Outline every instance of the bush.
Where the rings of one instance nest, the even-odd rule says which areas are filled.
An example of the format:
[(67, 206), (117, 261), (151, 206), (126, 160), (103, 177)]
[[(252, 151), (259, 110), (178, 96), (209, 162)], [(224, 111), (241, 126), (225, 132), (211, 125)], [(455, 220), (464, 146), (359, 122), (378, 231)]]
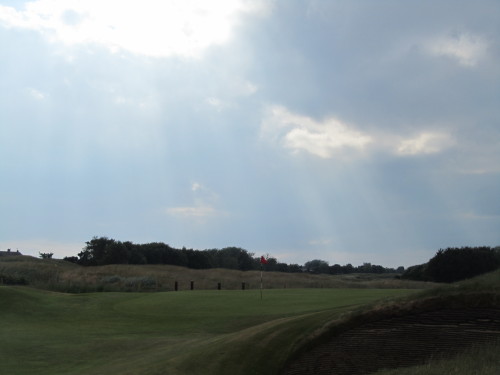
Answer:
[(496, 270), (500, 267), (500, 254), (497, 248), (493, 249), (488, 247), (465, 247), (461, 248), (454, 248), (440, 249), (433, 258), (430, 259), (428, 263), (410, 267), (403, 273), (402, 278), (407, 279), (423, 281), (445, 282), (449, 283), (466, 279)]
[(427, 264), (420, 264), (422, 265), (417, 265), (409, 267), (406, 270), (401, 276), (402, 279), (414, 280), (419, 281), (427, 281), (429, 280), (427, 275), (426, 274), (426, 270)]
[(453, 282), (473, 277), (485, 273), (493, 271), (500, 266), (494, 250), (488, 247), (483, 247), (473, 248), (467, 247), (462, 249), (453, 248), (449, 248), (445, 250), (440, 249), (432, 259), (428, 262), (427, 273), (431, 279), (437, 282)]

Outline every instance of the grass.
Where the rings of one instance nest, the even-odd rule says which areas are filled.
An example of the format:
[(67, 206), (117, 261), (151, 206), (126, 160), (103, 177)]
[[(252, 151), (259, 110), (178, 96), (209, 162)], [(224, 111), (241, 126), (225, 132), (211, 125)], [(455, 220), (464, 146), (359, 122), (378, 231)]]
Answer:
[[(182, 267), (163, 265), (111, 265), (95, 267), (82, 267), (65, 261), (52, 259), (41, 259), (24, 256), (13, 256), (11, 257), (0, 257), (0, 279), (24, 280), (28, 286), (55, 291), (75, 293), (104, 291), (108, 292), (161, 291), (172, 291), (176, 280), (180, 290), (189, 290), (192, 280), (196, 290), (215, 290), (219, 281), (222, 285), (222, 289), (231, 290), (241, 289), (241, 284), (245, 283), (246, 289), (258, 289), (260, 285), (260, 271), (242, 271), (223, 269), (193, 270)], [(393, 274), (365, 274), (331, 275), (296, 274), (273, 272), (265, 272), (264, 284), (266, 289), (303, 288), (387, 288), (422, 289), (431, 287), (435, 284), (396, 279)]]
[[(395, 300), (380, 300), (365, 304), (352, 309), (340, 319), (336, 319), (326, 324), (312, 335), (292, 354), (291, 358), (296, 358), (300, 353), (327, 341), (339, 333), (364, 324), (389, 318), (445, 309), (491, 308), (500, 310), (500, 269), (493, 272), (453, 284), (448, 284), (404, 296)], [(474, 374), (481, 375), (500, 374), (500, 359), (499, 354), (500, 342), (493, 342), (479, 347), (472, 347), (455, 358), (443, 360), (431, 360), (424, 365), (406, 368), (379, 371), (376, 375), (427, 375), (442, 374), (469, 375)]]
[(406, 295), (412, 291), (383, 289), (330, 289), (266, 290), (262, 301), (257, 290), (241, 291), (191, 291), (172, 293), (112, 293), (66, 294), (36, 290), (25, 287), (3, 286), (0, 290), (0, 373), (12, 375), (43, 374), (145, 374), (275, 374), (303, 338), (304, 334), (320, 327), (324, 323), (357, 306), (382, 298)]
[[(58, 260), (45, 260), (29, 257), (0, 257), (0, 277), (27, 281), (28, 287), (0, 285), (0, 373), (9, 375), (46, 374), (96, 375), (117, 373), (126, 375), (255, 374), (277, 374), (290, 357), (339, 330), (385, 317), (451, 307), (500, 307), (500, 270), (455, 284), (439, 285), (398, 280), (386, 275), (347, 275), (343, 276), (296, 274), (265, 273), (264, 300), (259, 299), (259, 273), (228, 270), (192, 270), (171, 266), (140, 266), (118, 265), (86, 268)], [(459, 375), (499, 373), (498, 342), (484, 347), (471, 349), (455, 359), (429, 362), (425, 365), (410, 368), (382, 371), (378, 375), (393, 375), (452, 374)], [(179, 281), (181, 292), (160, 292), (172, 290), (174, 281)], [(191, 280), (195, 281), (195, 291), (187, 291)], [(123, 291), (104, 293), (81, 293), (90, 291)], [(215, 290), (218, 282), (222, 282), (224, 291)], [(247, 291), (239, 290), (243, 281), (247, 283)], [(59, 293), (55, 291), (72, 291), (78, 294)]]
[(441, 375), (445, 374), (450, 375), (498, 375), (500, 372), (500, 341), (492, 344), (477, 347), (473, 347), (460, 354), (461, 355), (451, 359), (443, 360), (431, 360), (425, 365), (388, 370), (381, 370), (372, 375)]

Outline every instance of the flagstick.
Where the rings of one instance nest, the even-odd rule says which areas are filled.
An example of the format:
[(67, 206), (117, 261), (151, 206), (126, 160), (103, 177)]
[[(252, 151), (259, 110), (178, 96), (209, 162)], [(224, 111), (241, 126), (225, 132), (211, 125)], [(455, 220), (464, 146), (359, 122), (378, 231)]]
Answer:
[(262, 297), (263, 281), (263, 267), (261, 262), (261, 276), (260, 274), (261, 278), (260, 293), (261, 301), (263, 297)]

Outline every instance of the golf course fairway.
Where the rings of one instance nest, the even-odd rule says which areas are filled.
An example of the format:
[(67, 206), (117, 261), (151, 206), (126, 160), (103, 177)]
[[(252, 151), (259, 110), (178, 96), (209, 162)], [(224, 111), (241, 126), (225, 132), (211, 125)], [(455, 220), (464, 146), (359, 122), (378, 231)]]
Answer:
[(23, 287), (0, 286), (0, 374), (17, 375), (35, 374), (40, 375), (84, 375), (114, 374), (129, 375), (176, 374), (276, 374), (297, 344), (313, 331), (341, 314), (380, 299), (407, 295), (416, 291), (401, 289), (281, 289), (265, 290), (261, 299), (259, 290), (233, 291), (193, 291), (150, 293), (109, 293), (67, 294), (50, 292)]

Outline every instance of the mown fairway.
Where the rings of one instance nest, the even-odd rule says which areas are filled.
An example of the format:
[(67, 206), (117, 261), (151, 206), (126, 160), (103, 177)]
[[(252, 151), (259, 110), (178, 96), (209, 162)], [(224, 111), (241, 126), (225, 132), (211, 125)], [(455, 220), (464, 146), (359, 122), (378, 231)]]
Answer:
[(265, 290), (262, 301), (258, 290), (238, 291), (197, 291), (154, 293), (123, 293), (61, 294), (20, 287), (5, 287), (0, 287), (0, 374), (48, 374), (135, 374), (275, 374), (298, 341), (330, 319), (356, 307), (382, 298), (406, 295), (415, 291), (396, 289), (301, 289)]

